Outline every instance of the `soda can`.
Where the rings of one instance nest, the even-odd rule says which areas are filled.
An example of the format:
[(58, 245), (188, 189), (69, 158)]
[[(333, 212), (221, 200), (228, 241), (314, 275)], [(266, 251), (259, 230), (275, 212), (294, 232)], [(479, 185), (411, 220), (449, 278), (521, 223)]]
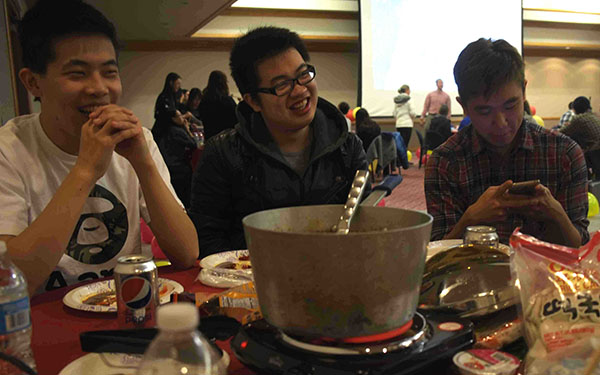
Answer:
[(496, 228), (491, 226), (468, 226), (465, 231), (464, 244), (476, 244), (490, 246), (498, 249), (499, 243), (499, 237), (496, 231)]
[(156, 266), (151, 257), (139, 255), (129, 255), (118, 258), (114, 273), (117, 302), (118, 323), (121, 328), (147, 328), (155, 326), (156, 310), (159, 305), (158, 274)]

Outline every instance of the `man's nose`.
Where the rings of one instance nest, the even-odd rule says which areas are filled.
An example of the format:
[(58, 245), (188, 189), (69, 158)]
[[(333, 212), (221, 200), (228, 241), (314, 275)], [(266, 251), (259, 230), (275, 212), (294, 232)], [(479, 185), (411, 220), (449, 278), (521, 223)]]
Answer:
[(101, 74), (97, 72), (90, 75), (87, 84), (86, 90), (89, 95), (99, 96), (103, 96), (108, 94), (108, 87), (105, 82)]
[(498, 126), (503, 126), (507, 125), (507, 120), (505, 115), (502, 111), (498, 111), (495, 113), (494, 120), (495, 124)]
[(307, 89), (307, 87), (298, 83), (299, 82), (295, 82), (295, 84), (291, 93), (291, 96), (295, 96), (304, 93)]

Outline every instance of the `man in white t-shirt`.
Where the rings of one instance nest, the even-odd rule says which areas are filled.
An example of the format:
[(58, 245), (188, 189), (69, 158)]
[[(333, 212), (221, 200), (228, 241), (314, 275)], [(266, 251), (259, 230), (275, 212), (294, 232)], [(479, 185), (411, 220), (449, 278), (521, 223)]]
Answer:
[(40, 0), (24, 16), (19, 26), (19, 35), (23, 52), (24, 67), (18, 75), (29, 92), (41, 101), (41, 113), (17, 117), (0, 128), (0, 175), (0, 240), (7, 242), (9, 256), (26, 275), (30, 292), (54, 289), (84, 280), (110, 276), (119, 256), (140, 252), (140, 215), (148, 222), (164, 252), (176, 266), (191, 267), (198, 256), (198, 245), (194, 227), (174, 193), (169, 181), (168, 172), (149, 131), (143, 128), (132, 112), (116, 104), (121, 94), (121, 85), (117, 63), (115, 30), (112, 24), (97, 10), (79, 0)]

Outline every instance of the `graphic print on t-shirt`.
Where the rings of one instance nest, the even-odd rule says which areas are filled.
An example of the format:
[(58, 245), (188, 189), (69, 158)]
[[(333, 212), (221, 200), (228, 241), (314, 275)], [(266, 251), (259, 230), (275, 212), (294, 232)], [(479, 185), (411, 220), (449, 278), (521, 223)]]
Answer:
[(128, 220), (126, 207), (119, 201), (115, 195), (105, 188), (99, 185), (95, 185), (86, 202), (67, 248), (66, 254), (79, 262), (86, 264), (101, 264), (110, 260), (120, 252), (126, 241), (128, 233)]

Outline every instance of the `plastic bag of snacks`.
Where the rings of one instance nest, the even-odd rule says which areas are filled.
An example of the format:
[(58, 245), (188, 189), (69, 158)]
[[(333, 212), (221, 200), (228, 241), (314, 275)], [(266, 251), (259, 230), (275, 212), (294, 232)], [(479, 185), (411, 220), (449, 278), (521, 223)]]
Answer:
[(510, 244), (513, 250), (511, 257), (511, 269), (519, 280), (517, 284), (520, 290), (521, 310), (525, 336), (529, 349), (525, 362), (526, 373), (534, 375), (539, 374), (557, 375), (584, 374), (600, 374), (600, 367), (586, 372), (594, 353), (593, 336), (600, 336), (600, 232), (597, 232), (587, 244), (578, 249), (547, 243), (521, 233), (516, 229), (510, 239)]

